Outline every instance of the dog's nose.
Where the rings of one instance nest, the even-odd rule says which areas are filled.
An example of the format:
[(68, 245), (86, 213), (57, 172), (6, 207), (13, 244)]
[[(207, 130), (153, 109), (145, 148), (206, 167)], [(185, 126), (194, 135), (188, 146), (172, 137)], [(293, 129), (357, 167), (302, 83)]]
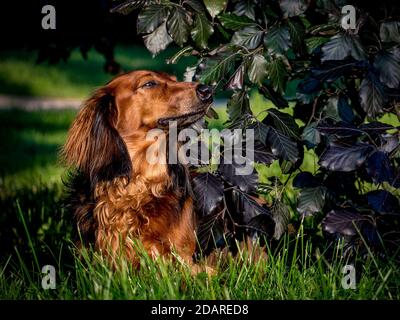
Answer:
[(203, 102), (204, 102), (210, 99), (212, 95), (212, 88), (211, 86), (199, 84), (196, 88), (196, 93), (199, 99)]

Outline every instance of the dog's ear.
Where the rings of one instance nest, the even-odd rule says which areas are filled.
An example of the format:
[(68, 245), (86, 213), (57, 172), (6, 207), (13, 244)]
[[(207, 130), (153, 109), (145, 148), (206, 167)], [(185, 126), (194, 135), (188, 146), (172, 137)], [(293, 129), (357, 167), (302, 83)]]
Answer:
[(114, 98), (108, 91), (107, 86), (96, 91), (91, 98), (88, 99), (72, 124), (68, 134), (67, 140), (62, 151), (62, 156), (67, 165), (75, 167), (90, 179), (90, 182), (93, 187), (100, 181), (109, 181), (117, 177), (125, 177), (129, 178), (131, 173), (131, 163), (127, 148), (123, 140), (115, 129), (114, 124), (117, 114), (117, 110), (114, 102)]

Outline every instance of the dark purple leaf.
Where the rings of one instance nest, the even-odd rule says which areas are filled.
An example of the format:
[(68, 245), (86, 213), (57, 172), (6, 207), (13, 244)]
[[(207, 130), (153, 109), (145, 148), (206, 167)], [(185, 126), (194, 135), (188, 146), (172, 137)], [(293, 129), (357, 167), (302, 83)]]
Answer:
[(235, 92), (228, 101), (227, 106), (227, 110), (230, 122), (234, 122), (241, 118), (244, 114), (247, 114), (251, 112), (250, 110), (249, 97), (247, 91), (243, 90), (241, 91)]
[[(245, 193), (241, 192), (237, 190), (233, 190), (232, 194), (234, 207), (235, 212), (241, 216), (241, 224), (245, 225), (249, 225), (256, 228), (260, 228), (260, 231), (267, 229), (270, 236), (273, 236), (275, 224), (272, 218), (270, 211), (266, 208), (257, 203), (252, 197)], [(262, 216), (262, 218), (257, 218), (258, 216)], [(258, 222), (257, 224), (258, 219), (262, 219)]]
[(383, 86), (377, 77), (371, 72), (369, 72), (362, 82), (360, 88), (359, 94), (361, 101), (361, 105), (365, 112), (371, 117), (375, 117), (381, 113), (385, 102), (385, 97), (384, 90)]
[(211, 214), (213, 215), (208, 215), (199, 221), (199, 226), (197, 230), (197, 236), (198, 242), (200, 247), (206, 254), (216, 248), (223, 246), (225, 238), (226, 230), (224, 222), (224, 218), (222, 214)]
[(313, 76), (317, 79), (323, 82), (326, 81), (330, 82), (334, 81), (340, 77), (345, 75), (349, 75), (354, 74), (363, 70), (368, 66), (368, 63), (364, 61), (358, 61), (351, 59), (337, 60), (332, 60), (323, 62), (320, 66), (311, 68), (311, 71)]
[(319, 80), (315, 78), (310, 77), (305, 79), (298, 83), (297, 90), (299, 93), (308, 94), (309, 94), (317, 92), (321, 90), (321, 84)]
[(297, 210), (300, 214), (305, 216), (309, 216), (321, 211), (325, 203), (325, 196), (326, 192), (325, 188), (319, 186), (317, 187), (311, 187), (302, 189), (298, 198)]
[(361, 234), (363, 229), (368, 226), (373, 226), (372, 219), (368, 216), (362, 215), (356, 212), (349, 211), (345, 210), (331, 210), (323, 220), (322, 225), (323, 232), (330, 235), (335, 237), (342, 236), (348, 238), (352, 238)]
[(312, 123), (304, 127), (302, 135), (302, 140), (307, 147), (310, 148), (315, 148), (321, 141), (321, 137), (320, 133), (316, 128), (316, 123)]
[(264, 144), (257, 140), (254, 143), (254, 161), (265, 164), (271, 164), (276, 158), (269, 148), (267, 148)]
[(348, 101), (347, 97), (340, 95), (338, 101), (337, 105), (338, 115), (340, 119), (348, 123), (351, 123), (354, 119), (354, 113)]
[(271, 86), (265, 84), (259, 88), (260, 93), (267, 99), (268, 99), (277, 107), (281, 109), (283, 108), (287, 108), (289, 106), (287, 100), (284, 99), (282, 95), (274, 90)]
[(345, 33), (346, 34), (339, 34), (332, 37), (328, 42), (323, 45), (322, 50), (323, 55), (322, 56), (321, 61), (334, 60), (343, 60), (350, 56), (357, 60), (366, 60), (367, 56), (361, 42), (359, 37), (357, 35)]
[(320, 186), (321, 183), (320, 183), (319, 179), (314, 176), (309, 172), (304, 171), (297, 174), (293, 181), (293, 187), (300, 188), (312, 188)]
[(268, 135), (270, 128), (262, 122), (258, 121), (253, 121), (248, 127), (248, 129), (253, 129), (254, 131), (254, 135), (255, 139), (266, 145), (270, 145), (269, 144), (267, 141)]
[(281, 10), (282, 10), (284, 18), (286, 18), (300, 15), (300, 14), (304, 13), (307, 8), (308, 4), (307, 1), (303, 0), (280, 0), (279, 2)]
[(268, 116), (262, 122), (266, 124), (272, 126), (283, 134), (287, 136), (295, 139), (299, 139), (300, 134), (299, 133), (299, 128), (293, 117), (287, 113), (282, 112), (276, 109), (270, 108), (272, 109), (268, 109)]
[(335, 123), (330, 123), (327, 121), (322, 121), (317, 125), (316, 129), (320, 132), (325, 135), (334, 135), (339, 138), (346, 137), (358, 136), (362, 134), (362, 131), (355, 126), (350, 123), (347, 123), (342, 121)]
[(400, 64), (398, 59), (396, 59), (395, 55), (387, 52), (380, 52), (375, 58), (374, 63), (374, 67), (378, 70), (379, 74), (379, 80), (389, 88), (399, 88), (400, 80)]
[(231, 77), (225, 87), (228, 90), (241, 90), (243, 87), (244, 69), (244, 64), (241, 64)]
[(194, 194), (195, 195), (197, 211), (200, 214), (200, 218), (210, 214), (216, 214), (223, 209), (224, 188), (221, 180), (211, 173), (207, 172), (208, 173), (201, 173), (195, 177), (192, 181)]
[(381, 134), (385, 132), (394, 128), (392, 125), (383, 123), (377, 121), (373, 121), (371, 122), (366, 124), (362, 124), (359, 129), (369, 134)]
[(383, 142), (379, 150), (389, 154), (399, 147), (400, 142), (399, 137), (398, 135), (394, 135), (386, 134), (387, 135), (382, 135), (381, 137), (383, 140)]
[(395, 42), (400, 43), (400, 22), (398, 21), (386, 21), (381, 23), (380, 28), (380, 37), (383, 42)]
[(290, 218), (290, 213), (287, 205), (279, 201), (275, 201), (271, 209), (272, 216), (275, 223), (275, 227), (274, 238), (278, 241), (285, 232), (286, 232), (287, 228)]
[(256, 191), (258, 179), (258, 174), (252, 166), (250, 174), (242, 174), (243, 170), (246, 166), (246, 164), (240, 164), (237, 162), (242, 162), (242, 160), (246, 160), (243, 157), (239, 160), (237, 156), (233, 155), (231, 164), (228, 163), (224, 163), (223, 158), (221, 158), (221, 162), (218, 168), (218, 170), (223, 178), (232, 185), (239, 187), (241, 191), (248, 192), (252, 192)]
[(296, 162), (299, 157), (299, 152), (297, 147), (297, 143), (292, 140), (288, 137), (272, 127), (269, 127), (267, 139), (273, 153), (275, 155), (285, 160), (292, 162)]
[(374, 149), (371, 145), (363, 143), (347, 144), (340, 142), (336, 142), (330, 144), (327, 150), (321, 155), (319, 163), (322, 167), (332, 171), (351, 171), (356, 169), (362, 165), (365, 161), (368, 156), (372, 153)]
[(370, 192), (366, 194), (367, 200), (368, 203), (373, 210), (382, 214), (400, 214), (399, 200), (395, 196), (389, 192), (385, 190), (376, 190)]
[(366, 164), (366, 169), (368, 174), (372, 179), (374, 183), (378, 184), (386, 181), (391, 182), (393, 178), (393, 170), (388, 156), (385, 152), (377, 151), (368, 157)]
[(271, 238), (274, 236), (275, 232), (275, 222), (272, 217), (271, 214), (259, 214), (251, 219), (247, 224), (246, 227), (246, 232), (252, 240), (256, 240), (261, 237), (264, 236)]

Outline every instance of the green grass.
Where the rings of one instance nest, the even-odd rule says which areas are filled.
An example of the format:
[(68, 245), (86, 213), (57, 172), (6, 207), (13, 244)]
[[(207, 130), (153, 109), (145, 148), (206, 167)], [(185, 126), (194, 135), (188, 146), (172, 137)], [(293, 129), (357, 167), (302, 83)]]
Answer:
[[(219, 260), (216, 274), (212, 276), (202, 273), (196, 276), (191, 275), (189, 267), (177, 261), (153, 261), (143, 254), (140, 270), (133, 270), (127, 266), (115, 272), (98, 256), (91, 251), (84, 254), (82, 259), (78, 257), (71, 242), (71, 223), (62, 206), (62, 186), (61, 179), (64, 169), (57, 162), (57, 153), (65, 138), (68, 127), (76, 111), (45, 111), (29, 112), (11, 110), (0, 112), (0, 206), (1, 210), (0, 223), (0, 299), (400, 299), (400, 270), (394, 258), (383, 261), (372, 255), (367, 259), (357, 263), (357, 288), (346, 290), (341, 287), (342, 267), (346, 262), (341, 257), (339, 248), (330, 248), (323, 245), (314, 248), (315, 241), (303, 233), (301, 226), (296, 233), (284, 236), (280, 243), (270, 245), (267, 258), (250, 264), (248, 257), (251, 253), (245, 250), (237, 257), (224, 257)], [(57, 290), (42, 290), (40, 268), (47, 264), (55, 265), (57, 272)], [(271, 169), (260, 169), (262, 180), (272, 175), (279, 175), (279, 168), (273, 165)], [(257, 97), (253, 97), (255, 108), (266, 107)], [(294, 202), (296, 195), (289, 187), (288, 191), (293, 193), (287, 198)], [(213, 126), (220, 127), (222, 122), (214, 122)]]
[[(75, 49), (72, 53), (67, 63), (63, 62), (57, 64), (51, 65), (46, 62), (41, 64), (36, 64), (36, 53), (25, 51), (4, 51), (0, 52), (0, 93), (29, 96), (66, 97), (84, 98), (97, 87), (102, 86), (114, 76), (103, 72), (104, 57), (94, 50), (89, 51), (87, 60), (84, 60), (79, 51)], [(180, 63), (176, 65), (166, 64), (165, 60), (174, 54), (178, 49), (174, 48), (170, 48), (163, 52), (154, 60), (150, 53), (143, 47), (121, 47), (116, 47), (115, 57), (118, 62), (124, 71), (143, 69), (163, 71), (176, 75), (181, 79), (186, 67), (194, 62), (192, 57), (183, 58)]]
[[(61, 260), (56, 266), (57, 274), (56, 290), (44, 290), (41, 285), (42, 273), (29, 271), (32, 267), (21, 262), (19, 266), (6, 265), (0, 273), (0, 298), (15, 299), (148, 299), (301, 299), (399, 299), (399, 270), (394, 262), (383, 264), (373, 258), (357, 268), (357, 287), (353, 289), (344, 289), (341, 285), (343, 275), (342, 268), (347, 263), (340, 258), (340, 252), (336, 251), (330, 263), (319, 253), (315, 258), (310, 242), (303, 243), (300, 237), (292, 240), (287, 235), (283, 240), (279, 252), (268, 250), (268, 259), (253, 260), (253, 251), (241, 250), (236, 257), (221, 255), (215, 275), (203, 273), (193, 275), (189, 266), (177, 261), (159, 259), (154, 261), (145, 254), (141, 254), (140, 269), (133, 269), (122, 261), (118, 270), (110, 268), (102, 258), (90, 251), (85, 251), (80, 259), (74, 258), (71, 266), (63, 265)], [(289, 254), (287, 249), (295, 247), (294, 251)]]

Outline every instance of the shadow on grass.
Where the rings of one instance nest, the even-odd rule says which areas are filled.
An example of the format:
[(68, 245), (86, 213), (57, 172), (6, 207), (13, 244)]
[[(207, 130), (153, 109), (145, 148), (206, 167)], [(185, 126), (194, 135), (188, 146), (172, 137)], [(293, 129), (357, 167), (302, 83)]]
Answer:
[[(61, 250), (62, 247), (66, 247), (70, 240), (70, 218), (65, 216), (63, 205), (63, 187), (60, 181), (60, 172), (64, 171), (57, 163), (59, 149), (64, 142), (70, 124), (77, 111), (72, 110), (51, 110), (30, 112), (19, 110), (0, 110), (0, 249), (2, 262), (12, 255), (15, 258), (19, 257), (28, 264), (34, 263), (35, 255), (40, 261), (40, 265), (51, 264), (55, 265), (60, 258), (60, 254), (68, 256), (69, 250)], [(62, 261), (69, 261), (65, 256)], [(32, 265), (26, 266), (29, 270)]]
[(1, 151), (0, 158), (0, 177), (4, 178), (8, 176), (17, 174), (22, 171), (28, 172), (40, 167), (57, 166), (57, 160), (58, 152), (65, 139), (68, 128), (77, 111), (70, 110), (62, 110), (27, 112), (19, 110), (2, 110), (0, 113), (0, 147)]

